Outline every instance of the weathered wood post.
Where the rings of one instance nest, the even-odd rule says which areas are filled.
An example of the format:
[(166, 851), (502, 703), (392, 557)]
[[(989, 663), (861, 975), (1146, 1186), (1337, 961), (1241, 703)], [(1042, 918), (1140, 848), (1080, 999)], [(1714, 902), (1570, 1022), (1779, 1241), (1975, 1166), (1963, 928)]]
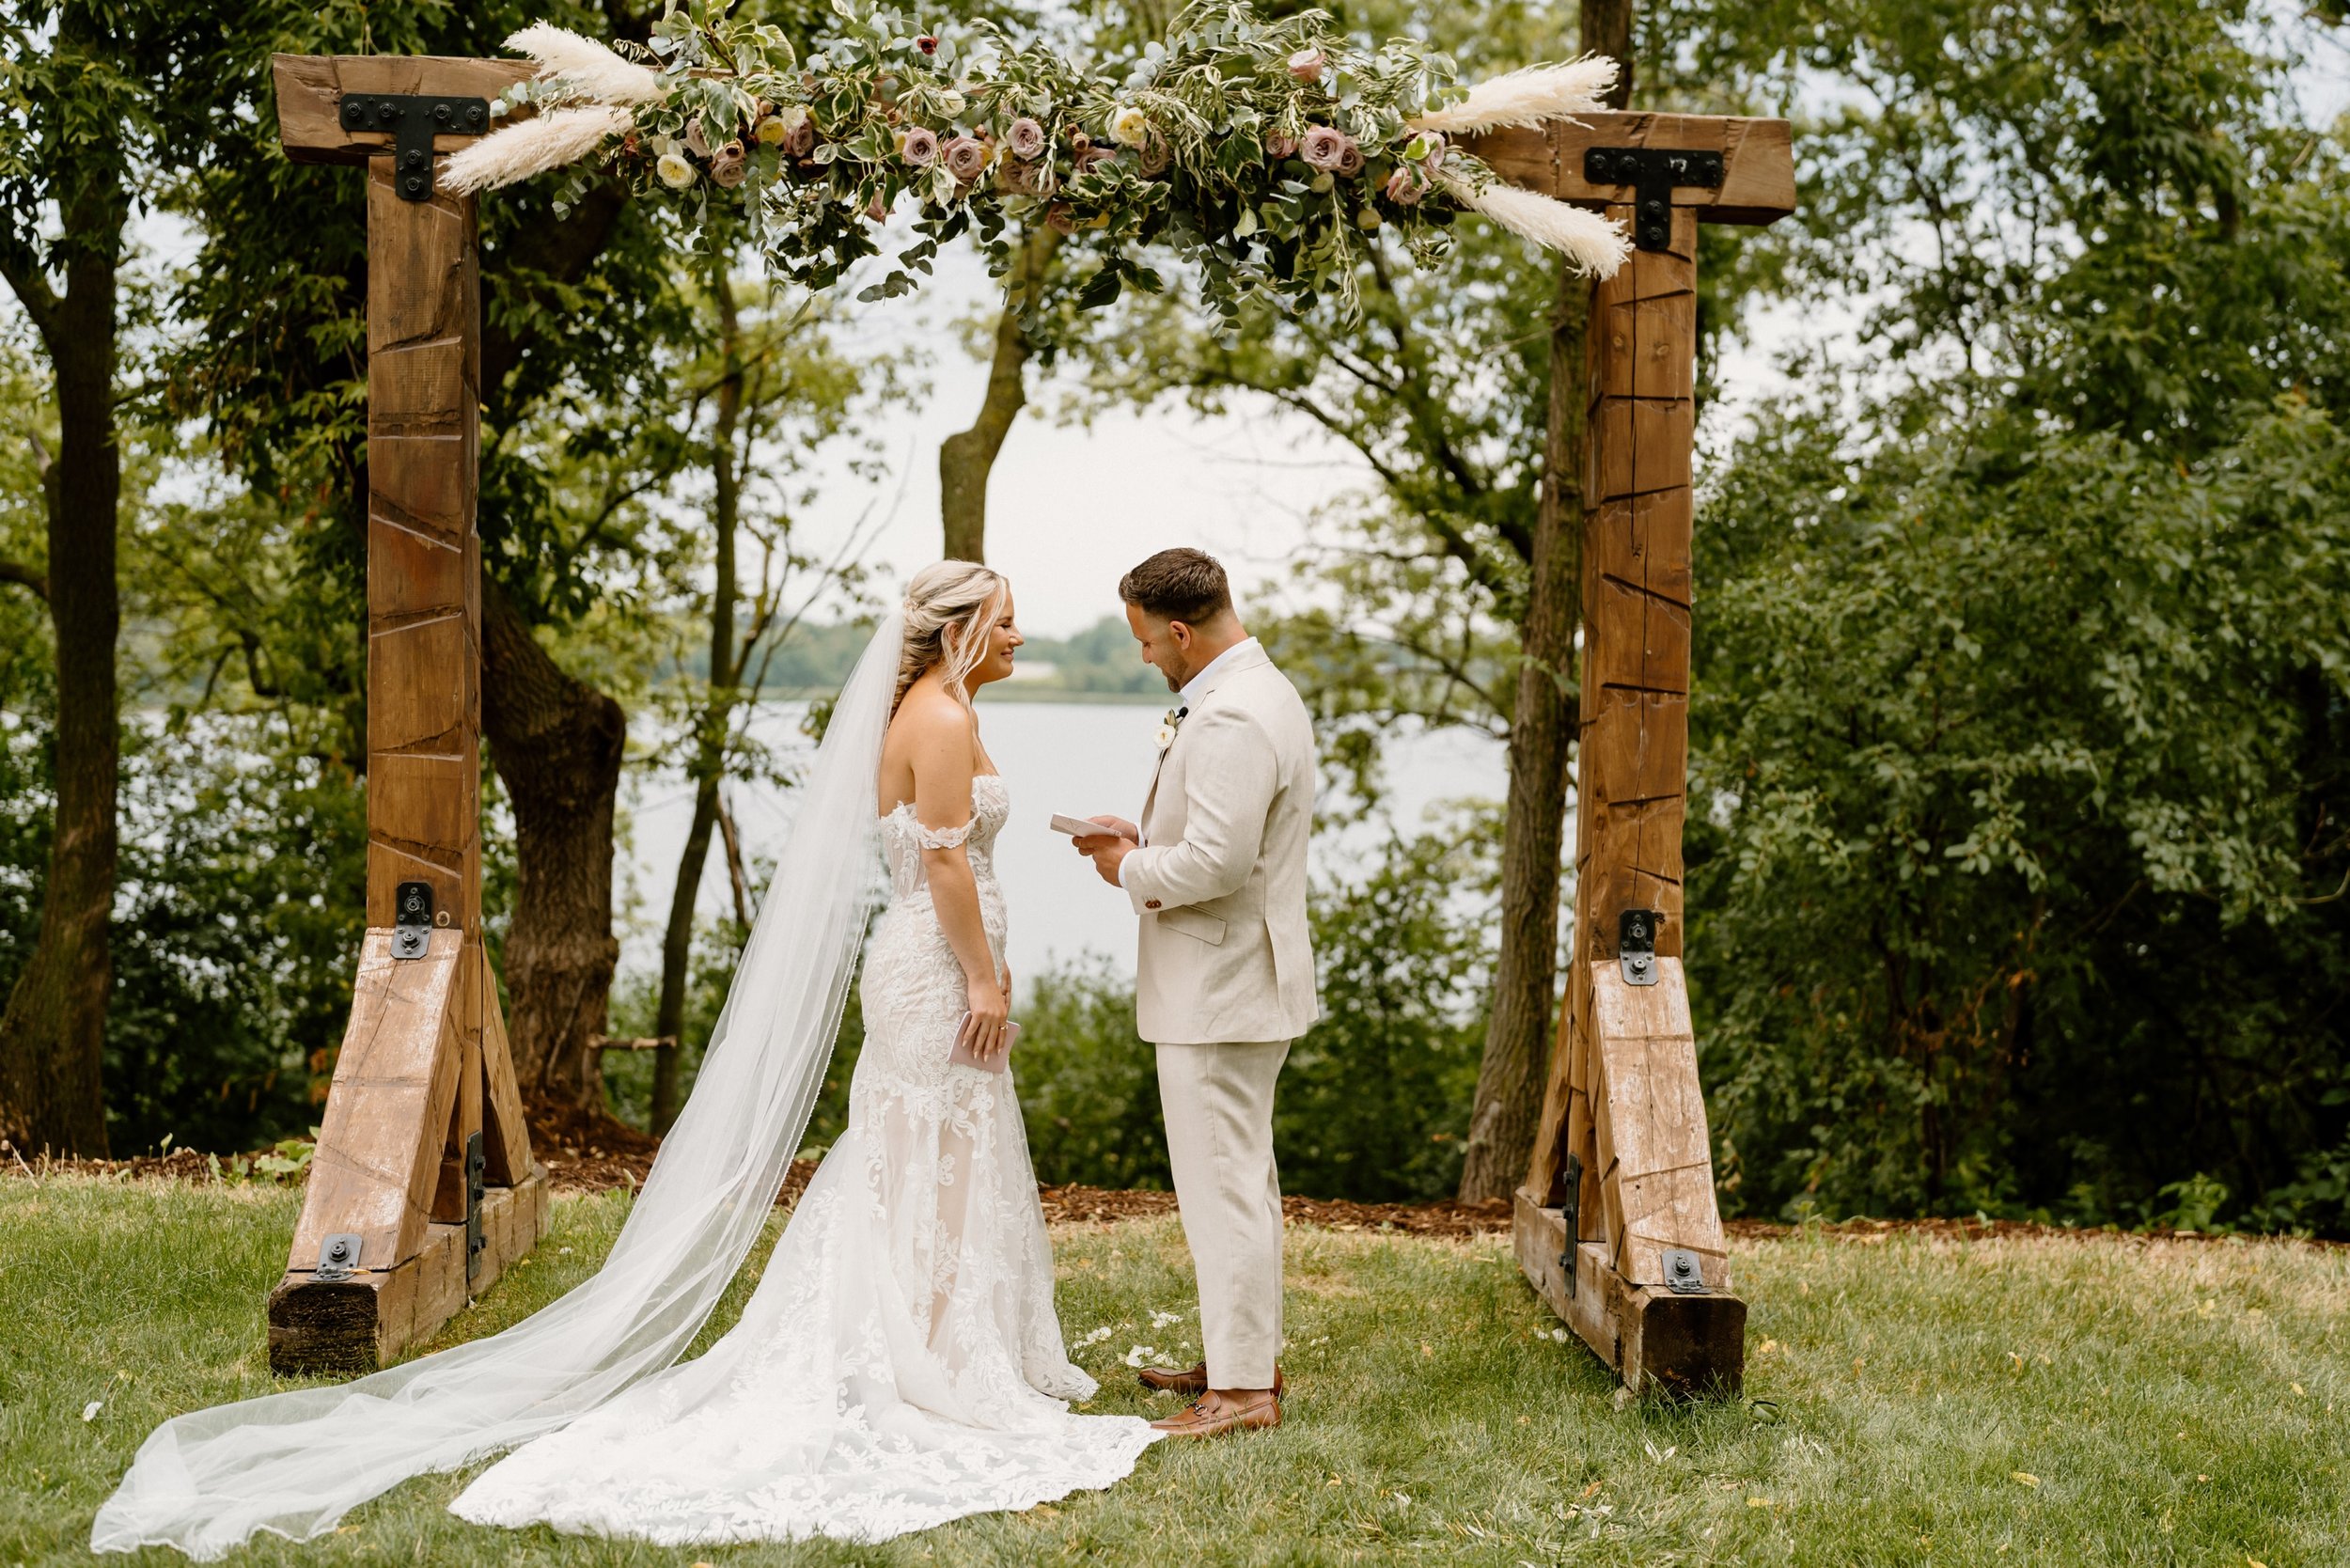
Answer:
[(368, 223), (368, 923), (352, 1003), (285, 1275), (268, 1300), (271, 1365), (277, 1371), (368, 1370), (389, 1362), (431, 1334), (544, 1232), (546, 1181), (534, 1161), (481, 933), (479, 809), (479, 550), (474, 512), (478, 477), (479, 303), (474, 202), (434, 189), (436, 158), (489, 129), (489, 102), (533, 69), (529, 62), (424, 57), (276, 55), (273, 63), (283, 146), (293, 160), (366, 165)]
[(1683, 859), (1690, 651), (1697, 231), (1700, 220), (1764, 225), (1794, 210), (1789, 127), (1777, 120), (1609, 112), (1538, 130), (1497, 133), (1470, 145), (1507, 180), (1622, 219), (1637, 240), (1632, 262), (1597, 290), (1588, 333), (1588, 453), (1583, 478), (1581, 709), (1577, 773), (1574, 963), (1530, 1170), (1515, 1202), (1515, 1251), (1528, 1279), (1630, 1388), (1735, 1392), (1742, 1377), (1746, 1306), (1732, 1292), (1718, 1214), (1683, 965)]

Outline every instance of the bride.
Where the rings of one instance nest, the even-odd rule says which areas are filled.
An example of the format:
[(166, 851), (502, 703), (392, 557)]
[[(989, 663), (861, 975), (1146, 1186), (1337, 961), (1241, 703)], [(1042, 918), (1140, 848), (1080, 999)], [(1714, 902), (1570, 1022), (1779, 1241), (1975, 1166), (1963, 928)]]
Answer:
[[(694, 1544), (827, 1536), (871, 1543), (988, 1510), (1015, 1510), (1122, 1479), (1157, 1434), (1142, 1419), (1071, 1414), (1097, 1385), (1067, 1358), (1054, 1305), (1052, 1261), (1009, 1071), (1005, 906), (990, 858), (1010, 798), (980, 741), (971, 691), (1010, 674), (1020, 639), (1008, 582), (978, 564), (946, 561), (919, 572), (844, 686), (696, 1086), (602, 1271), (564, 1297), (503, 1333), (341, 1386), (288, 1392), (175, 1418), (151, 1435), (92, 1529), (100, 1552), (160, 1544), (213, 1559), (260, 1529), (306, 1540), (402, 1479), (512, 1449), (450, 1505), (465, 1519)], [(867, 1037), (852, 1080), (848, 1124), (798, 1202), (738, 1324), (697, 1359), (680, 1359), (757, 1236), (806, 1124), (872, 902), (876, 839), (888, 869), (888, 902), (865, 943), (861, 996)], [(980, 1065), (950, 1061), (960, 1033)]]

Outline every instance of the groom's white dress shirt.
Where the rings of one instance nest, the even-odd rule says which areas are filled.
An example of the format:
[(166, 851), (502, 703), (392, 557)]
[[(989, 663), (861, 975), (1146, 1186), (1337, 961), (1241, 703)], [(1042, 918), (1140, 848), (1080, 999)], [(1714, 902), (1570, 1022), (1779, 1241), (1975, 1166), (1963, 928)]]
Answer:
[(1137, 958), (1137, 1025), (1143, 1038), (1157, 1044), (1290, 1041), (1303, 1034), (1318, 1015), (1317, 989), (1307, 918), (1307, 845), (1317, 777), (1310, 716), (1295, 689), (1252, 637), (1225, 651), (1184, 683), (1182, 693), (1187, 711), (1164, 754), (1139, 823), (1143, 843), (1121, 862), (1120, 882), (1141, 921)]

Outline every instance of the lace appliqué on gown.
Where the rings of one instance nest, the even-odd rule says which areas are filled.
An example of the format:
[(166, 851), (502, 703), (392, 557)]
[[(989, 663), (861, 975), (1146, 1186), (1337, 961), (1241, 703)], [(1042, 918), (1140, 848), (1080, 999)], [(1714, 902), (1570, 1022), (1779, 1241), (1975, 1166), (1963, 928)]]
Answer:
[(902, 806), (882, 823), (893, 897), (868, 941), (860, 992), (867, 1036), (852, 1082), (848, 1125), (803, 1195), (739, 1324), (704, 1356), (677, 1365), (559, 1431), (520, 1448), (479, 1477), (451, 1506), (463, 1518), (687, 1544), (830, 1537), (874, 1543), (977, 1513), (1019, 1509), (1122, 1479), (1157, 1435), (1139, 1418), (1075, 1416), (1062, 1402), (1091, 1397), (1097, 1384), (1066, 1356), (1054, 1302), (1052, 1261), (1011, 1076), (948, 1063), (965, 999), (963, 974), (940, 927), (923, 875), (921, 848), (967, 847), (990, 947), (1001, 965), (1007, 919), (991, 848), (1010, 811), (1000, 777), (975, 779), (971, 823), (948, 831), (927, 829)]

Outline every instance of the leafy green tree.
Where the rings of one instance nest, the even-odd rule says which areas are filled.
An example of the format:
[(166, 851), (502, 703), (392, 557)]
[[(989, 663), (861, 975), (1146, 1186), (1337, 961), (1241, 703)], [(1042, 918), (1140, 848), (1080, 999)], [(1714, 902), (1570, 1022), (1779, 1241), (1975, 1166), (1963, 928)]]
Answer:
[(1690, 873), (1691, 977), (1726, 1187), (1748, 1210), (2010, 1210), (2099, 1221), (2217, 1210), (2217, 1190), (2265, 1221), (2342, 1225), (2350, 838), (2342, 827), (2350, 771), (2350, 524), (2340, 368), (2350, 347), (2350, 171), (2341, 141), (2297, 119), (2262, 18), (2246, 8), (2138, 3), (1991, 12), (1957, 6), (1693, 8), (1693, 61), (1728, 71), (1753, 39), (1772, 39), (1763, 74), (1840, 82), (1842, 106), (1801, 132), (1806, 206), (1776, 261), (1791, 292), (1867, 298), (1854, 373), (1797, 364), (1800, 395), (1762, 413), (1701, 503)]

